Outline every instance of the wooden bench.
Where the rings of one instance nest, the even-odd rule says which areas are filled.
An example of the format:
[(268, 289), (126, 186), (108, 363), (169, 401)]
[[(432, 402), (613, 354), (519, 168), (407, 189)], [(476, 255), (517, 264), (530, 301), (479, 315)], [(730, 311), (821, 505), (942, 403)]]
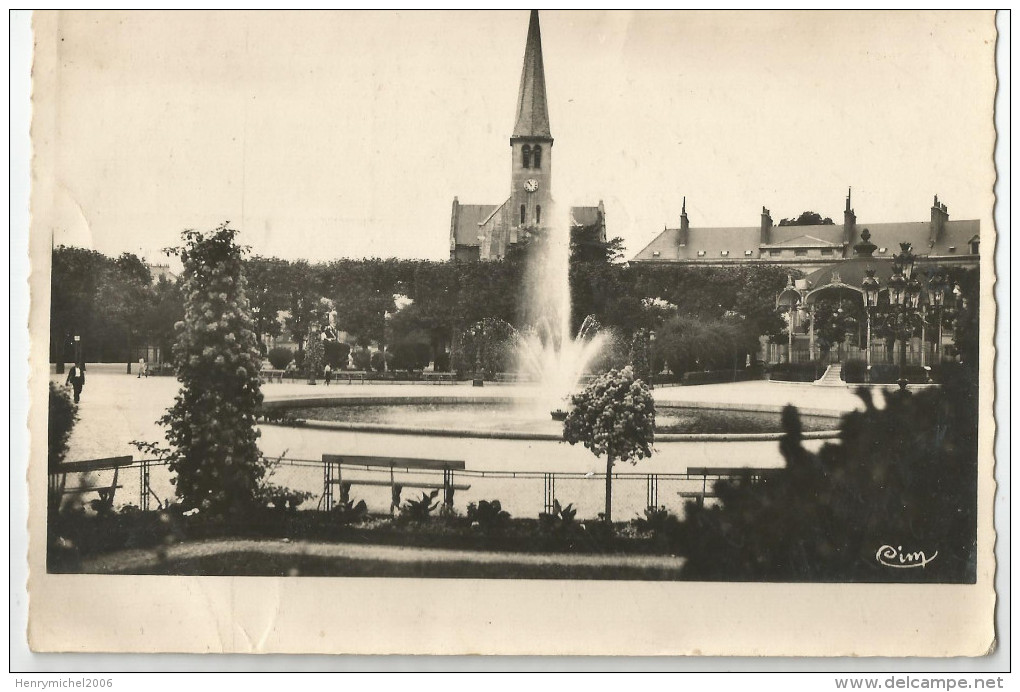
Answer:
[(705, 498), (719, 497), (708, 485), (708, 480), (736, 479), (742, 482), (757, 483), (771, 472), (779, 469), (739, 467), (688, 467), (687, 472), (689, 477), (700, 477), (702, 481), (702, 489), (693, 491), (678, 491), (678, 495), (683, 498), (693, 498), (697, 500), (699, 505), (703, 506)]
[(276, 369), (265, 369), (260, 371), (260, 378), (263, 383), (271, 383), (275, 380), (277, 382), (282, 384), (284, 379), (285, 371)]
[[(116, 490), (123, 487), (118, 482), (120, 468), (132, 464), (134, 458), (130, 456), (113, 457), (62, 463), (49, 469), (49, 489), (55, 496), (74, 495), (80, 495), (90, 492), (95, 492), (99, 494), (99, 501), (108, 507), (112, 507)], [(115, 471), (113, 481), (108, 485), (66, 487), (67, 473), (88, 473), (96, 471), (111, 470)]]
[(456, 373), (452, 372), (421, 372), (423, 382), (436, 382), (441, 383), (445, 382), (454, 383), (456, 382)]
[[(323, 503), (327, 511), (333, 508), (333, 486), (339, 486), (341, 502), (349, 501), (348, 490), (353, 485), (378, 486), (386, 486), (391, 488), (391, 498), (390, 513), (399, 508), (401, 491), (406, 488), (443, 490), (443, 503), (452, 508), (455, 490), (469, 490), (471, 485), (453, 483), (453, 471), (465, 469), (465, 461), (414, 458), (323, 454), (322, 458), (324, 470)], [(343, 465), (373, 468), (389, 468), (390, 476), (388, 480), (362, 479), (343, 479), (342, 470)], [(396, 482), (395, 472), (399, 468), (407, 471), (426, 470), (443, 470), (443, 483), (422, 481)], [(336, 474), (334, 478), (333, 472), (335, 468)]]

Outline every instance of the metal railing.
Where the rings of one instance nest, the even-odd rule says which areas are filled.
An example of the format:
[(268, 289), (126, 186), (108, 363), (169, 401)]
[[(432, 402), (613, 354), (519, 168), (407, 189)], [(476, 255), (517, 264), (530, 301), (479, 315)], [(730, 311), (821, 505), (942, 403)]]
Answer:
[[(541, 512), (551, 512), (555, 502), (574, 505), (580, 517), (595, 518), (604, 506), (605, 473), (506, 469), (491, 470), (407, 468), (343, 463), (344, 479), (357, 484), (358, 480), (384, 479), (358, 486), (359, 499), (364, 499), (370, 510), (379, 513), (389, 511), (393, 503), (392, 485), (452, 487), (459, 481), (470, 481), (470, 490), (458, 490), (454, 507), (463, 513), (468, 503), (484, 500), (500, 500), (502, 507), (515, 516), (536, 516)], [(619, 519), (641, 514), (646, 508), (663, 506), (680, 514), (686, 501), (692, 499), (702, 503), (714, 497), (713, 486), (718, 479), (756, 482), (771, 469), (727, 468), (688, 468), (685, 472), (669, 473), (613, 472), (614, 506)], [(131, 504), (144, 511), (165, 507), (175, 498), (166, 459), (142, 459), (126, 462), (122, 458), (114, 463), (111, 459), (68, 463), (50, 470), (51, 489), (58, 485), (65, 489), (69, 477), (79, 476), (71, 492), (86, 493), (116, 487), (122, 489), (111, 500), (116, 508)], [(281, 458), (271, 463), (266, 479), (277, 485), (308, 494), (309, 498), (300, 505), (300, 509), (327, 509), (333, 494), (331, 468), (335, 462), (324, 463), (321, 459)], [(116, 484), (136, 472), (137, 483)]]

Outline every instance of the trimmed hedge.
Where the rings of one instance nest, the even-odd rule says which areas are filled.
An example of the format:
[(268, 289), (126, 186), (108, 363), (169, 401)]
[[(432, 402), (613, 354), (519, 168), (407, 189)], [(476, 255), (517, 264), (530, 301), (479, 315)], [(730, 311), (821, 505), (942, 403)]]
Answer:
[(771, 366), (770, 371), (770, 379), (778, 381), (812, 382), (818, 379), (824, 372), (827, 366), (818, 361), (811, 361), (803, 363), (784, 363)]
[(746, 381), (761, 379), (761, 373), (750, 369), (743, 369), (741, 370), (726, 370), (700, 371), (688, 372), (683, 375), (681, 382), (684, 385), (698, 385), (727, 382)]

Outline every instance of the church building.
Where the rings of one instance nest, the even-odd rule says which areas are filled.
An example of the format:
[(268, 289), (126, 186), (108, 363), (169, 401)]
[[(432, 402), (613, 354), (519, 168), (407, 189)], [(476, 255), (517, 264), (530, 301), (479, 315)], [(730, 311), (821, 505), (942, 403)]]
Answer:
[[(533, 9), (530, 17), (513, 132), (509, 140), (511, 157), (510, 194), (501, 204), (463, 204), (455, 197), (453, 201), (450, 231), (450, 259), (457, 261), (485, 261), (502, 259), (513, 245), (524, 242), (533, 234), (548, 230), (559, 219), (553, 218), (552, 169), (554, 141), (550, 127), (538, 11)], [(582, 228), (591, 231), (600, 242), (606, 241), (604, 204), (600, 201), (597, 206), (570, 207), (571, 231)]]

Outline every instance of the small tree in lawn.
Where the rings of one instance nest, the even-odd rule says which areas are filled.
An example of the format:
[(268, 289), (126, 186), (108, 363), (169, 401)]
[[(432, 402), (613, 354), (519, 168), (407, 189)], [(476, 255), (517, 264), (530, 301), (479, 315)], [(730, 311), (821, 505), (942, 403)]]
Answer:
[(170, 444), (169, 469), (175, 473), (176, 492), (186, 506), (216, 513), (240, 512), (253, 507), (260, 478), (266, 473), (257, 444), (256, 418), (262, 402), (258, 374), (261, 361), (242, 271), (242, 248), (235, 243), (236, 231), (223, 224), (209, 234), (193, 231), (183, 232), (184, 246), (170, 251), (183, 259), (183, 293), (185, 297), (185, 319), (175, 325), (177, 333), (173, 356), (181, 388), (173, 405), (159, 421), (167, 429), (166, 438)]
[(651, 446), (654, 440), (655, 404), (648, 386), (635, 378), (633, 369), (628, 366), (620, 370), (613, 370), (595, 379), (580, 393), (572, 397), (573, 408), (564, 422), (564, 439), (572, 445), (581, 442), (598, 457), (605, 454), (607, 458), (606, 475), (605, 522), (612, 523), (612, 468), (615, 460), (635, 462), (639, 459), (651, 456)]

